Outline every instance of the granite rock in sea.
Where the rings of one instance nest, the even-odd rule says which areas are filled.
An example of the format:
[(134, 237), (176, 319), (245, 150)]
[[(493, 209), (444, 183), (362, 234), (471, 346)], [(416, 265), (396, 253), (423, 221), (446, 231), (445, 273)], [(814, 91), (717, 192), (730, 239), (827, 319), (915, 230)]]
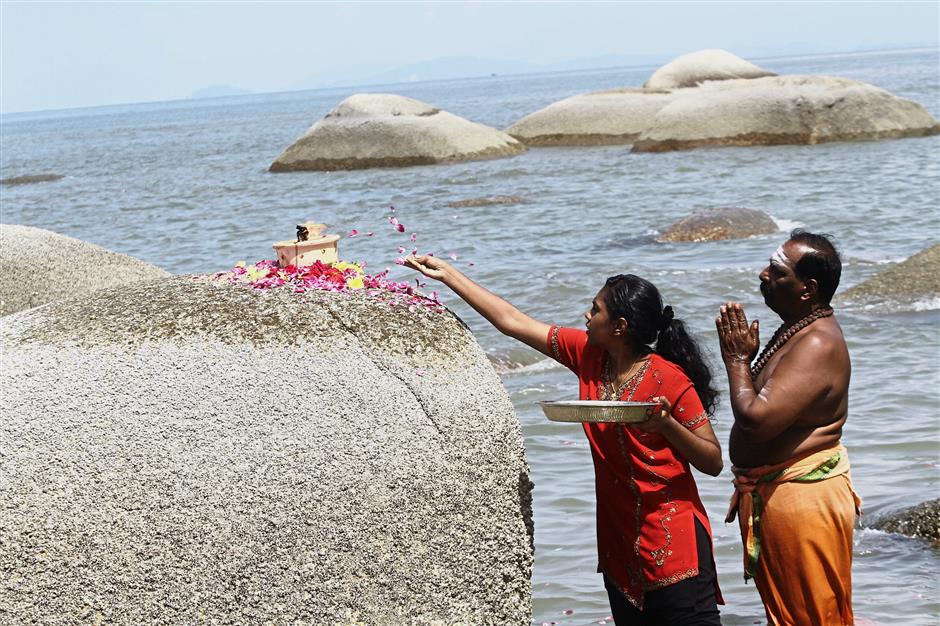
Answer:
[(524, 117), (508, 128), (506, 132), (529, 146), (563, 146), (625, 144), (632, 143), (651, 122), (656, 113), (675, 98), (674, 92), (658, 89), (624, 88), (578, 95), (553, 103), (542, 109)]
[(693, 242), (735, 239), (777, 232), (779, 228), (775, 221), (763, 211), (740, 207), (714, 207), (699, 210), (671, 225), (656, 239), (661, 242)]
[(32, 184), (46, 182), (53, 182), (64, 178), (63, 174), (44, 174), (24, 175), (0, 179), (0, 185), (6, 185), (10, 186)]
[(940, 545), (940, 499), (935, 499), (882, 517), (873, 522), (873, 527), (888, 532), (892, 532), (928, 540), (935, 545)]
[(517, 155), (525, 151), (525, 146), (505, 133), (478, 123), (472, 122), (414, 99), (392, 94), (356, 94), (344, 100), (277, 157), (269, 168), (272, 173), (309, 170), (348, 170), (381, 167), (398, 167), (497, 158)]
[(875, 301), (910, 302), (940, 298), (940, 244), (936, 244), (888, 268), (868, 279), (848, 289), (838, 296), (841, 300), (864, 301), (871, 303)]
[(113, 624), (530, 624), (533, 550), (531, 487), (520, 427), (505, 388), (468, 330), (450, 312), (393, 305), (365, 290), (344, 293), (255, 290), (210, 279), (182, 276), (111, 289), (104, 298), (68, 300), (5, 317), (2, 328), (4, 387), (0, 433), (0, 572), (0, 607), (22, 623), (44, 623), (64, 619)]
[(42, 229), (18, 225), (0, 224), (0, 266), (4, 269), (0, 280), (0, 316), (64, 299), (86, 296), (99, 289), (167, 277), (170, 273), (132, 257), (114, 252), (84, 241)]
[(694, 87), (706, 81), (717, 81), (735, 79), (750, 79), (777, 75), (745, 60), (727, 51), (719, 49), (706, 49), (680, 56), (655, 71), (643, 86), (649, 89), (675, 89), (685, 87)]
[(842, 78), (819, 76), (774, 76), (752, 79), (713, 81), (688, 90), (658, 111), (649, 125), (634, 142), (633, 152), (659, 152), (691, 149), (706, 146), (739, 146), (800, 144), (926, 136), (940, 133), (940, 125), (921, 104), (892, 95), (872, 85)]

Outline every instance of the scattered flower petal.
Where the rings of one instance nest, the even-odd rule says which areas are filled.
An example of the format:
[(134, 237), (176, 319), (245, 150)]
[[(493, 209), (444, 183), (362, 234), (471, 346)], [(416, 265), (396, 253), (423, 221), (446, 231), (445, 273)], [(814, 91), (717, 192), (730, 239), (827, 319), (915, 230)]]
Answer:
[(412, 242), (416, 242), (417, 238), (417, 237), (416, 233), (411, 233), (410, 238)]
[(458, 260), (458, 254), (455, 252), (450, 252), (448, 255), (450, 259), (455, 261)]

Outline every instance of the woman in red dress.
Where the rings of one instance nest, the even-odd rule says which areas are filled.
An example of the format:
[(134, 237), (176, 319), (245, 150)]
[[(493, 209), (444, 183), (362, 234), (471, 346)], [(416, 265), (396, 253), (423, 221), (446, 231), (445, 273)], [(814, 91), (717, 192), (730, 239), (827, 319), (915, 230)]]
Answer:
[(616, 625), (707, 626), (720, 624), (717, 607), (722, 601), (715, 572), (709, 522), (689, 466), (715, 476), (722, 470), (721, 450), (709, 420), (718, 394), (711, 384), (711, 374), (697, 345), (669, 306), (665, 307), (654, 284), (630, 274), (608, 278), (585, 314), (586, 330), (552, 326), (533, 319), (436, 257), (422, 256), (405, 259), (408, 266), (445, 284), (502, 332), (561, 362), (578, 376), (581, 400), (657, 401), (647, 421), (635, 425), (584, 423), (594, 462), (597, 510), (598, 571), (603, 574)]

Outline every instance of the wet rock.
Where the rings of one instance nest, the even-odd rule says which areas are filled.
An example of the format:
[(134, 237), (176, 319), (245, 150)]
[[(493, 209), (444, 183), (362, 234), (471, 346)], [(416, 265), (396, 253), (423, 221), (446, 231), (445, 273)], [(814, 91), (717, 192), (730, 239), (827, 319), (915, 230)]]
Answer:
[(706, 81), (717, 81), (735, 79), (750, 79), (777, 75), (745, 60), (729, 52), (719, 49), (708, 49), (680, 56), (654, 72), (643, 87), (654, 89), (674, 89), (684, 87), (694, 87)]
[(525, 197), (510, 195), (495, 195), (482, 197), (465, 199), (449, 202), (447, 206), (453, 208), (460, 208), (499, 205), (507, 205), (529, 203)]
[(393, 306), (360, 290), (349, 294), (261, 291), (190, 277), (174, 277), (112, 289), (95, 298), (64, 301), (5, 317), (0, 333), (5, 388), (0, 401), (0, 546), (0, 605), (24, 622), (49, 623), (80, 611), (113, 624), (271, 623), (276, 624), (530, 624), (531, 618), (532, 515), (531, 488), (520, 429), (509, 397), (472, 335), (450, 313)]
[(492, 128), (472, 122), (422, 102), (401, 96), (388, 94), (356, 94), (343, 101), (280, 155), (269, 168), (272, 173), (309, 170), (348, 170), (381, 167), (397, 167), (507, 157), (525, 152), (525, 146), (506, 134)]
[(624, 88), (574, 96), (554, 103), (521, 119), (505, 131), (529, 146), (563, 146), (625, 144), (632, 143), (649, 125), (658, 111), (674, 99), (673, 93), (667, 90)]
[(64, 178), (64, 175), (52, 174), (40, 174), (36, 175), (26, 175), (0, 179), (0, 185), (15, 185), (30, 184), (55, 181)]
[(779, 228), (772, 218), (762, 211), (740, 207), (719, 207), (700, 210), (677, 222), (664, 231), (657, 240), (661, 242), (698, 242), (741, 238), (777, 232)]
[(874, 523), (873, 527), (881, 530), (929, 540), (935, 544), (940, 543), (940, 499), (935, 499), (895, 513), (882, 517)]
[(706, 146), (738, 146), (800, 144), (926, 136), (940, 133), (940, 125), (922, 105), (895, 96), (874, 86), (852, 80), (822, 76), (781, 76), (741, 80), (707, 82), (694, 89), (689, 89), (661, 109), (633, 145), (633, 152), (657, 152), (691, 149)]
[(99, 289), (169, 276), (166, 271), (134, 258), (77, 239), (34, 227), (0, 224), (0, 265), (4, 270), (0, 282), (0, 315), (5, 315), (58, 300), (86, 296)]
[(940, 297), (940, 244), (936, 244), (854, 286), (842, 293), (841, 299), (846, 300), (874, 299), (881, 300), (916, 300)]

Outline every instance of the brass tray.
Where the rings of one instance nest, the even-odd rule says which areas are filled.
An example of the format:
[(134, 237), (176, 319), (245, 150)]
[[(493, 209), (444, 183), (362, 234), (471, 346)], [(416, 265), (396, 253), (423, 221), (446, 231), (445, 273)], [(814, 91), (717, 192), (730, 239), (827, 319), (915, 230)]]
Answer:
[(558, 422), (599, 423), (634, 423), (646, 421), (649, 417), (646, 412), (650, 407), (655, 407), (657, 403), (649, 402), (602, 401), (578, 400), (576, 401), (539, 401), (538, 403), (549, 420)]

